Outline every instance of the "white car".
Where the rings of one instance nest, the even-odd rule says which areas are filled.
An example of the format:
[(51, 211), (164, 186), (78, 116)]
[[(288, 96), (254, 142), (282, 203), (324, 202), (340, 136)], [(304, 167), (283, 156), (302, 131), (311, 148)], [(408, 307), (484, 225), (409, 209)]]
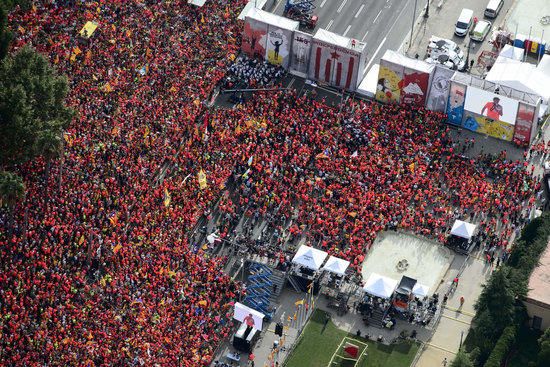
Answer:
[(483, 20), (479, 20), (481, 21), (478, 21), (472, 32), (471, 36), (470, 37), (473, 41), (482, 42), (486, 37), (490, 30), (493, 24), (489, 21)]

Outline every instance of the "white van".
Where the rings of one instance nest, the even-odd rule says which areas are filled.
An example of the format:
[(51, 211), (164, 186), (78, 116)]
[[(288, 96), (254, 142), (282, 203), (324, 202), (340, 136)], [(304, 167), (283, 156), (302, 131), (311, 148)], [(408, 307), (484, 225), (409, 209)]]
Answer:
[(466, 36), (473, 22), (473, 10), (464, 8), (465, 9), (462, 9), (461, 13), (456, 23), (455, 32), (456, 35), (462, 37)]
[(504, 0), (490, 0), (484, 12), (484, 15), (489, 18), (496, 18), (502, 7), (504, 3)]

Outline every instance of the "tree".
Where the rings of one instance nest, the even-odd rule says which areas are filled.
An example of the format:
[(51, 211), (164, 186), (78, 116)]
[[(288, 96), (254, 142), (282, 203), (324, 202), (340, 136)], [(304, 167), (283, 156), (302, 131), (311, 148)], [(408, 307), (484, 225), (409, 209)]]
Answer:
[(4, 171), (0, 171), (0, 206), (5, 206), (8, 208), (9, 216), (9, 227), (11, 232), (13, 225), (13, 215), (15, 206), (17, 202), (23, 199), (25, 194), (25, 185), (20, 177), (12, 173)]
[(547, 328), (544, 333), (539, 339), (540, 350), (539, 351), (538, 358), (537, 362), (539, 367), (546, 367), (550, 365), (550, 328)]
[(11, 33), (7, 28), (7, 24), (8, 20), (7, 15), (7, 11), (4, 7), (0, 5), (0, 60), (4, 59), (8, 53), (10, 43), (13, 37)]
[(514, 295), (511, 289), (508, 277), (509, 269), (506, 267), (502, 267), (494, 272), (488, 283), (484, 288), (478, 300), (475, 305), (476, 311), (481, 312), (487, 310), (491, 322), (496, 333), (500, 334), (504, 328), (512, 323), (515, 311), (515, 300)]
[(37, 154), (43, 156), (46, 161), (46, 170), (45, 172), (46, 182), (48, 182), (51, 163), (52, 160), (60, 155), (62, 151), (62, 139), (60, 133), (55, 132), (50, 130), (46, 130), (38, 133), (35, 150)]
[(462, 350), (461, 351), (460, 349), (455, 358), (452, 362), (450, 366), (453, 367), (472, 367), (474, 366), (469, 354)]
[(49, 154), (45, 159), (51, 158), (54, 151), (55, 136), (61, 137), (63, 128), (67, 126), (74, 116), (74, 111), (66, 106), (64, 102), (68, 92), (68, 85), (67, 78), (59, 75), (44, 57), (29, 47), (25, 47), (15, 54), (7, 56), (0, 64), (0, 148), (0, 164), (4, 167), (27, 161), (40, 154)]

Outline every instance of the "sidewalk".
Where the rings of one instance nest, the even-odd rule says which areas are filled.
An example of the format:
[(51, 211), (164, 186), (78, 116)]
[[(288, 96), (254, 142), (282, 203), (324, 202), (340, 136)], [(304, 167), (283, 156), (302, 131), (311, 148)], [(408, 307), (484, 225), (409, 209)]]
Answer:
[[(475, 312), (474, 305), (482, 290), (482, 286), (489, 278), (491, 274), (491, 269), (482, 259), (476, 256), (470, 256), (461, 275), (458, 288), (449, 298), (443, 311), (435, 332), (425, 345), (421, 354), (414, 367), (431, 367), (440, 365), (445, 357), (450, 362), (459, 350), (461, 339), (465, 338), (469, 329)], [(440, 285), (438, 292), (443, 295), (449, 288), (466, 257), (457, 255), (449, 271), (446, 275), (444, 283)], [(464, 306), (460, 307), (460, 296), (465, 298)]]

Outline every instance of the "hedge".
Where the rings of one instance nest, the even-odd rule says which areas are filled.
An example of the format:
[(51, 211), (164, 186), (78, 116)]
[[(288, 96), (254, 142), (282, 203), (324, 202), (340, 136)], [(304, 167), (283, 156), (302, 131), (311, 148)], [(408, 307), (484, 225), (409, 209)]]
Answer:
[(515, 342), (516, 335), (517, 329), (515, 325), (511, 325), (506, 327), (497, 342), (495, 346), (488, 359), (484, 365), (484, 367), (500, 367), (502, 362), (507, 355), (510, 349)]

